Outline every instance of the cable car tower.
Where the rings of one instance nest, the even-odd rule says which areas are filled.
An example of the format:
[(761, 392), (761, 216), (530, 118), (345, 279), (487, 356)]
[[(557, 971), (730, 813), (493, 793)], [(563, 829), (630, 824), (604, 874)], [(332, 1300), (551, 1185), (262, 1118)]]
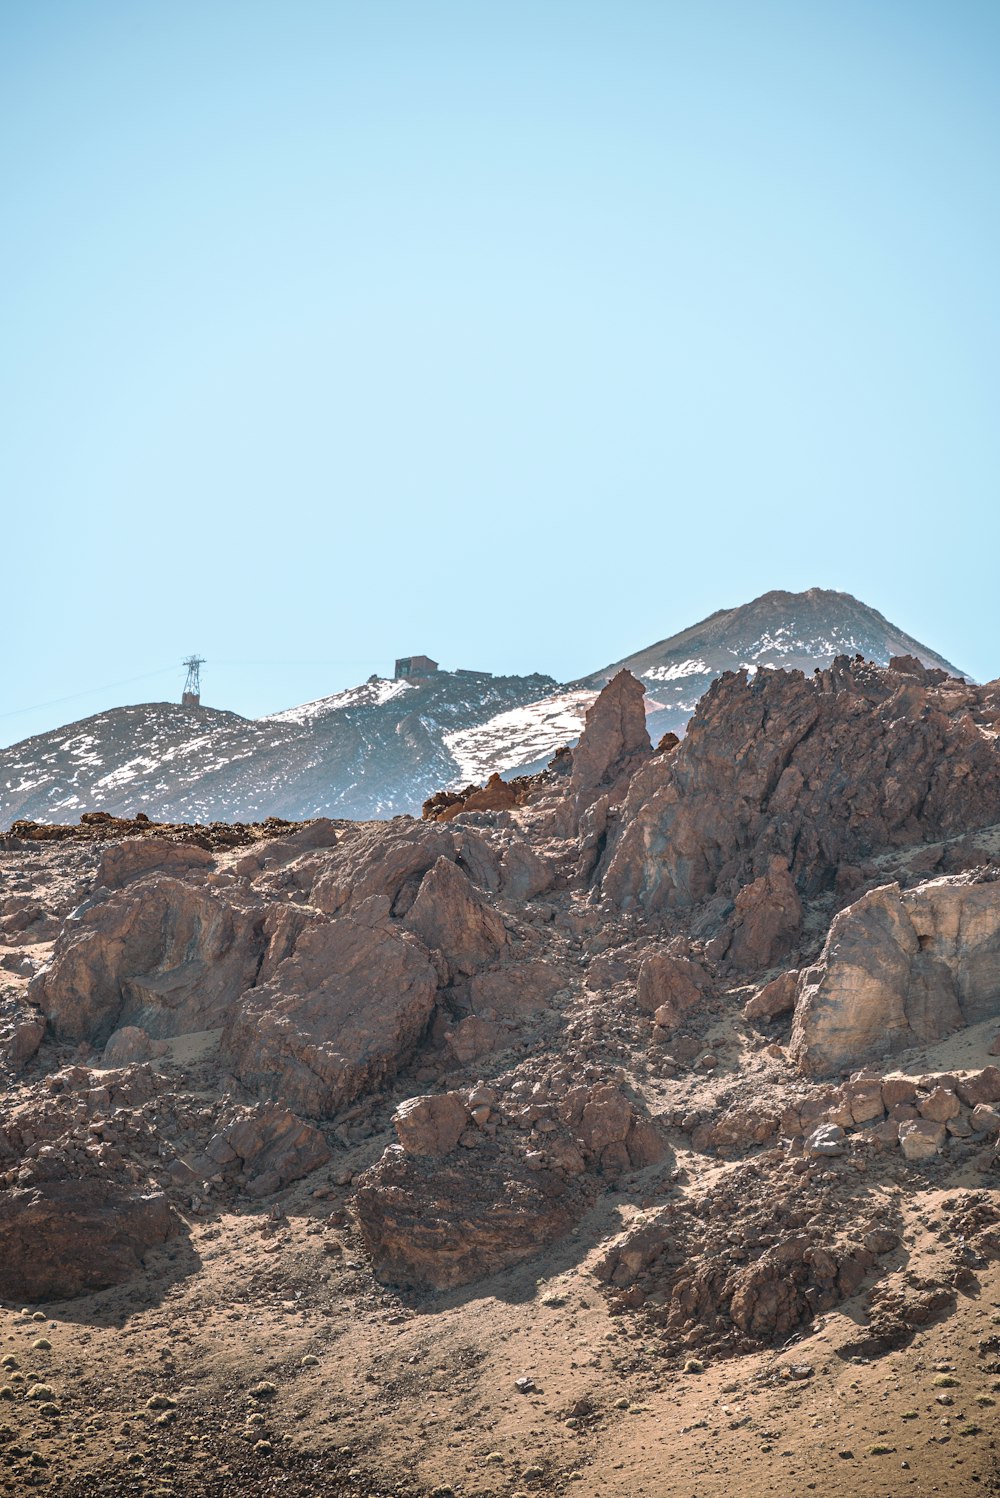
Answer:
[(181, 663), (187, 668), (187, 674), (182, 695), (182, 707), (200, 707), (200, 666), (205, 663), (205, 659), (193, 654)]

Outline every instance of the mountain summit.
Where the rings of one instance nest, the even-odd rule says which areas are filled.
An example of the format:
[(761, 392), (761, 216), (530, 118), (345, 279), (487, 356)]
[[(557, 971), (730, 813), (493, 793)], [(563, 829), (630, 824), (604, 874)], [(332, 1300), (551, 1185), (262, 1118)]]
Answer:
[(860, 656), (885, 666), (891, 657), (911, 655), (928, 667), (942, 669), (954, 676), (965, 675), (947, 660), (887, 620), (881, 613), (847, 593), (814, 587), (803, 592), (771, 591), (739, 607), (718, 610), (702, 621), (579, 680), (574, 687), (597, 691), (621, 669), (626, 667), (644, 682), (661, 709), (651, 728), (681, 730), (711, 682), (726, 670), (770, 668), (800, 669), (807, 674), (828, 667), (838, 655)]
[[(575, 742), (597, 692), (623, 666), (644, 681), (651, 736), (683, 731), (698, 701), (715, 678), (727, 670), (784, 667), (811, 673), (841, 655), (861, 655), (884, 666), (892, 656), (909, 655), (956, 676), (956, 667), (849, 594), (814, 588), (802, 593), (772, 591), (740, 607), (718, 611), (699, 623), (564, 687), (547, 676), (495, 677), (483, 672), (441, 671), (425, 656), (402, 659), (395, 680), (373, 678), (363, 685), (254, 721), (208, 707), (158, 703), (117, 708), (0, 751), (0, 827), (17, 818), (59, 822), (93, 809), (125, 815), (140, 809), (159, 820), (258, 820), (272, 814), (292, 819), (322, 815), (361, 819), (419, 812), (423, 799), (439, 788), (484, 780), (495, 770), (507, 776), (543, 766), (558, 746)], [(422, 677), (404, 673), (415, 663), (424, 663)]]

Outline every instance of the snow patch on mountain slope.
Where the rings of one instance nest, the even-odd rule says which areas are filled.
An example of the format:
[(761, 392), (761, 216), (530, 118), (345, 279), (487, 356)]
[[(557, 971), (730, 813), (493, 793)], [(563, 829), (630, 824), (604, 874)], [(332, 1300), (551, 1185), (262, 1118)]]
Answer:
[(478, 726), (445, 734), (443, 744), (458, 764), (461, 785), (481, 782), (495, 771), (500, 773), (524, 764), (530, 764), (579, 737), (587, 710), (598, 694), (594, 691), (580, 691), (555, 694), (524, 706), (501, 712)]
[(412, 684), (405, 680), (379, 679), (373, 682), (367, 682), (358, 687), (346, 689), (338, 693), (269, 715), (259, 721), (276, 722), (291, 722), (305, 725), (329, 714), (346, 708), (380, 706), (393, 700), (412, 688)]
[[(587, 711), (599, 693), (588, 689), (554, 694), (524, 706), (502, 712), (477, 727), (444, 735), (443, 743), (460, 767), (455, 786), (484, 782), (494, 771), (501, 774), (520, 766), (531, 765), (554, 754), (560, 746), (574, 744), (582, 732)], [(647, 716), (662, 710), (668, 705), (647, 695), (645, 705)]]
[(709, 674), (710, 668), (706, 662), (700, 659), (690, 659), (661, 666), (654, 666), (644, 673), (645, 679), (665, 682), (682, 679), (694, 675)]

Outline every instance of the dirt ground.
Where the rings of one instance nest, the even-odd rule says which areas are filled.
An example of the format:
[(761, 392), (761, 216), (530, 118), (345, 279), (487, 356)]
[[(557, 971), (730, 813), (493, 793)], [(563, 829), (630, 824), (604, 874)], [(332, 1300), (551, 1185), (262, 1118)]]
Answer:
[[(49, 1396), (0, 1401), (0, 1490), (83, 1495), (291, 1494), (426, 1495), (602, 1494), (612, 1498), (728, 1498), (732, 1492), (837, 1497), (1000, 1492), (996, 1415), (1000, 1393), (1000, 1267), (989, 1266), (949, 1318), (916, 1334), (909, 1346), (869, 1361), (843, 1354), (862, 1316), (854, 1302), (817, 1320), (809, 1332), (781, 1350), (681, 1369), (664, 1366), (631, 1317), (613, 1316), (589, 1267), (599, 1244), (641, 1209), (603, 1200), (566, 1245), (472, 1290), (405, 1300), (376, 1284), (350, 1225), (331, 1225), (324, 1204), (303, 1189), (290, 1195), (281, 1218), (263, 1209), (193, 1225), (190, 1244), (151, 1254), (144, 1277), (131, 1285), (37, 1312), (0, 1310), (2, 1378), (41, 1376)], [(903, 1206), (908, 1267), (929, 1272), (948, 1246), (939, 1235), (939, 1191), (919, 1195)]]

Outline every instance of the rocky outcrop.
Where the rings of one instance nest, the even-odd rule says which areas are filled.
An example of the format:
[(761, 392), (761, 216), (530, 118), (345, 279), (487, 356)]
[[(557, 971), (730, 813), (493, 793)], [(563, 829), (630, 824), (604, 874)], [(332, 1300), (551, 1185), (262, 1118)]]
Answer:
[(775, 855), (770, 861), (767, 871), (737, 893), (735, 900), (732, 940), (727, 955), (740, 970), (753, 970), (770, 967), (791, 949), (800, 931), (803, 912), (802, 903), (783, 856)]
[(450, 1156), (444, 1161), (406, 1154), (401, 1146), (393, 1146), (361, 1177), (353, 1202), (363, 1237), (381, 1280), (400, 1286), (450, 1288), (474, 1282), (536, 1255), (541, 1248), (568, 1233), (593, 1200), (593, 1183), (575, 1180), (555, 1170), (509, 1162), (496, 1145), (488, 1143), (477, 1149), (474, 1161)]
[(964, 875), (932, 881), (905, 892), (895, 883), (871, 891), (834, 917), (819, 963), (799, 974), (790, 1053), (804, 1072), (820, 1073), (854, 1065), (867, 1058), (940, 1038), (962, 1027), (1000, 1013), (1000, 882)]
[(278, 1103), (241, 1108), (206, 1144), (204, 1158), (195, 1162), (209, 1178), (217, 1172), (241, 1185), (252, 1198), (265, 1197), (314, 1171), (330, 1158), (330, 1151), (321, 1132)]
[(700, 1005), (710, 986), (708, 974), (700, 964), (687, 957), (665, 953), (651, 953), (642, 962), (639, 970), (636, 997), (639, 1008), (646, 1013), (654, 1016), (657, 1026), (665, 1030), (672, 1030), (682, 1023), (685, 1016)]
[(104, 844), (95, 879), (98, 886), (110, 889), (120, 889), (133, 880), (154, 871), (178, 875), (182, 875), (214, 867), (213, 852), (194, 843), (186, 843), (162, 837), (150, 837), (126, 839)]
[(474, 889), (465, 875), (454, 863), (442, 856), (423, 877), (413, 903), (406, 917), (406, 925), (431, 950), (441, 954), (451, 980), (472, 974), (480, 967), (496, 958), (506, 944), (507, 934), (502, 918)]
[(769, 1020), (793, 1011), (797, 993), (799, 974), (798, 969), (791, 969), (761, 987), (743, 1007), (743, 1017), (749, 1021)]
[(408, 1155), (442, 1157), (448, 1154), (455, 1148), (470, 1122), (469, 1110), (458, 1093), (445, 1093), (440, 1095), (420, 1096), (408, 1099), (401, 1104), (394, 1115), (393, 1120), (401, 1146)]
[(635, 771), (652, 753), (644, 707), (645, 687), (628, 669), (622, 669), (604, 687), (587, 712), (583, 732), (574, 750), (568, 793), (575, 803), (578, 813), (600, 795), (607, 793), (614, 802)]
[(0, 1191), (0, 1297), (21, 1301), (64, 1299), (124, 1282), (140, 1269), (144, 1253), (183, 1230), (163, 1192), (140, 1193), (92, 1176), (77, 1180), (65, 1170), (53, 1171), (49, 1180), (44, 1169), (36, 1168), (30, 1181)]
[(596, 1197), (598, 1176), (617, 1179), (622, 1173), (654, 1164), (664, 1156), (664, 1146), (652, 1122), (611, 1082), (555, 1089), (517, 1079), (500, 1089), (478, 1086), (465, 1095), (454, 1093), (410, 1099), (394, 1117), (400, 1141), (361, 1177), (354, 1204), (366, 1243), (383, 1280), (402, 1285), (446, 1288), (476, 1281), (530, 1257), (569, 1230)]
[(716, 681), (700, 703), (683, 742), (670, 756), (652, 758), (633, 775), (620, 818), (597, 873), (604, 893), (621, 907), (653, 913), (690, 908), (717, 896), (733, 901), (740, 890), (771, 871), (774, 857), (782, 859), (801, 897), (832, 887), (839, 867), (885, 849), (1000, 822), (1000, 753), (992, 727), (996, 705), (988, 690), (950, 679), (932, 682), (841, 658), (809, 680), (796, 671), (729, 672)]
[(277, 965), (269, 980), (244, 994), (223, 1035), (222, 1045), (236, 1075), (248, 1088), (266, 1098), (278, 1096), (293, 1109), (311, 1117), (331, 1116), (366, 1090), (385, 1081), (410, 1059), (430, 1020), (439, 978), (424, 946), (396, 923), (342, 915), (332, 921), (310, 926), (300, 934), (291, 953)]
[(452, 860), (456, 857), (456, 838), (451, 831), (431, 824), (403, 822), (363, 829), (338, 849), (326, 862), (326, 868), (316, 880), (312, 892), (312, 902), (322, 913), (333, 914), (357, 910), (361, 905), (374, 900), (380, 913), (401, 915), (410, 907), (425, 873), (441, 858)]
[(155, 1039), (221, 1026), (232, 1003), (255, 979), (267, 946), (263, 910), (238, 906), (210, 888), (172, 877), (154, 876), (129, 885), (126, 890), (84, 907), (67, 922), (54, 950), (52, 963), (29, 984), (29, 997), (47, 1017), (56, 1039), (104, 1045), (113, 1031), (125, 1025), (138, 1026)]

